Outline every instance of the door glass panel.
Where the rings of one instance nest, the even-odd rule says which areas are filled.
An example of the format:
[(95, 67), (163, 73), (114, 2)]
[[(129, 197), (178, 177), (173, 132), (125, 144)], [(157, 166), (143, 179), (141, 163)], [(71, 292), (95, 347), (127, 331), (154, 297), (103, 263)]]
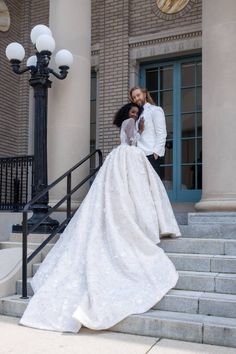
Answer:
[(202, 189), (202, 164), (199, 164), (196, 166), (197, 170), (197, 174), (196, 187), (198, 189)]
[(195, 84), (195, 63), (185, 63), (187, 64), (182, 64), (181, 69), (181, 81), (182, 87), (187, 86), (194, 86)]
[(164, 185), (167, 190), (172, 190), (173, 188), (173, 167), (171, 166), (161, 166), (160, 171), (160, 177)]
[(164, 67), (160, 68), (160, 88), (163, 89), (171, 89), (173, 86), (173, 70), (172, 66), (168, 67)]
[(181, 91), (181, 154), (181, 190), (197, 190), (201, 184), (202, 142), (201, 138), (202, 132), (202, 120), (201, 116), (202, 102), (201, 75), (201, 65), (197, 62), (191, 62), (193, 63), (182, 64), (181, 68), (182, 78), (181, 80), (182, 86), (188, 86), (188, 88), (182, 88)]
[(183, 139), (182, 142), (182, 163), (194, 163), (195, 161), (195, 139)]
[(167, 114), (172, 114), (173, 112), (173, 91), (164, 91), (160, 93), (160, 105), (163, 109), (166, 115)]
[(149, 91), (150, 94), (155, 104), (158, 105), (158, 94), (155, 92), (151, 92)]
[(161, 169), (160, 176), (171, 198), (178, 201), (185, 200), (191, 201), (191, 196), (189, 199), (185, 196), (200, 195), (198, 190), (202, 188), (202, 87), (202, 65), (198, 57), (190, 60), (185, 59), (173, 61), (173, 64), (165, 63), (160, 64), (156, 63), (152, 68), (149, 64), (145, 70), (146, 80), (143, 84), (151, 94), (155, 103), (164, 109), (167, 129), (166, 150)]
[(153, 91), (158, 89), (158, 70), (148, 70), (146, 73), (146, 84), (148, 88), (149, 91)]
[(194, 175), (194, 173), (195, 165), (189, 165), (185, 166), (186, 165), (182, 166), (182, 181), (181, 188), (182, 190), (193, 189), (195, 188)]
[(182, 112), (194, 112), (195, 110), (195, 88), (187, 88), (181, 90), (181, 104)]
[(193, 113), (191, 114), (182, 114), (182, 137), (194, 137), (195, 135), (195, 114)]
[(173, 116), (169, 115), (165, 117), (166, 119), (167, 136), (167, 140), (169, 138), (173, 138)]
[(173, 142), (172, 140), (168, 140), (166, 144), (166, 147), (164, 159), (164, 164), (168, 164), (168, 165), (173, 163)]

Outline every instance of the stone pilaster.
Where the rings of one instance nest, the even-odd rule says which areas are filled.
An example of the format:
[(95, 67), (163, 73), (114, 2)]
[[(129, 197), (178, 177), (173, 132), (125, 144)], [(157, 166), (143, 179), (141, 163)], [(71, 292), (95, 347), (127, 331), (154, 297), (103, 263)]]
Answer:
[(234, 0), (229, 0), (225, 3), (220, 0), (204, 0), (203, 3), (203, 105), (203, 192), (201, 201), (195, 205), (198, 211), (231, 211), (236, 210), (236, 184), (235, 180), (236, 164), (236, 146), (235, 142), (236, 122), (236, 48), (234, 44), (236, 36), (236, 4)]
[[(49, 181), (53, 181), (74, 165), (89, 153), (90, 141), (90, 75), (91, 29), (91, 5), (90, 0), (72, 0), (68, 1), (60, 0), (50, 0), (50, 14), (49, 21), (52, 32), (56, 42), (56, 51), (65, 48), (71, 51), (74, 57), (74, 62), (66, 79), (61, 81), (54, 78), (51, 89), (49, 89), (48, 132), (48, 155)], [(59, 187), (50, 194), (50, 202), (53, 204), (65, 193), (66, 183), (62, 183)], [(79, 175), (75, 174), (74, 182), (80, 180), (89, 170), (89, 163), (81, 171)], [(81, 193), (73, 198), (76, 205), (82, 197)]]

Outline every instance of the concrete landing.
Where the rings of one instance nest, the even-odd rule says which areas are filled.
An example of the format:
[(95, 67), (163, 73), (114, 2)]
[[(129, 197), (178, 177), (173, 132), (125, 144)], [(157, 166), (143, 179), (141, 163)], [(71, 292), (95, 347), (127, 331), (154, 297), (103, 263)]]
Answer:
[(162, 339), (125, 334), (102, 331), (92, 331), (84, 328), (77, 334), (62, 333), (38, 330), (25, 327), (18, 325), (18, 319), (5, 316), (0, 316), (1, 350), (1, 354), (40, 354), (38, 353), (52, 354), (129, 354), (198, 354), (202, 353), (207, 354), (235, 354), (236, 349), (209, 345)]

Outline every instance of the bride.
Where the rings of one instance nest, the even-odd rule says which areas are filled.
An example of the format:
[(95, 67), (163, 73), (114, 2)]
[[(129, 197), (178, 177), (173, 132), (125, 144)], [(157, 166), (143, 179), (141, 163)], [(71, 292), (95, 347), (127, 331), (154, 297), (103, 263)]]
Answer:
[(169, 290), (175, 286), (179, 276), (172, 263), (161, 248), (155, 245), (160, 242), (160, 236), (169, 234), (175, 237), (181, 236), (169, 200), (162, 182), (141, 150), (135, 146), (137, 140), (143, 129), (142, 123), (138, 133), (135, 128), (135, 122), (141, 113), (141, 109), (136, 104), (130, 103), (120, 109), (116, 114), (114, 123), (120, 128), (121, 145), (114, 149), (107, 157), (82, 204), (57, 242), (45, 259), (31, 282), (34, 294), (20, 321), (22, 325), (48, 330), (78, 332), (82, 325), (95, 330), (108, 329), (129, 315), (142, 313), (147, 311), (159, 301)]

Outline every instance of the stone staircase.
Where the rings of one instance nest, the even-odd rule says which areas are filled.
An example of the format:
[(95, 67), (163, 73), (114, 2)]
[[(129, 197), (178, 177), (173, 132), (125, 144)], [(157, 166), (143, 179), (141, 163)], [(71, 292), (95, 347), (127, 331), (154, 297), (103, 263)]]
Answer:
[[(179, 239), (172, 239), (168, 238), (162, 239), (160, 246), (163, 248), (175, 265), (179, 273), (179, 279), (175, 289), (171, 290), (164, 298), (149, 311), (143, 314), (130, 316), (109, 330), (149, 336), (169, 338), (195, 342), (236, 347), (236, 213), (189, 213), (188, 218), (188, 224), (180, 225), (183, 237)], [(27, 305), (27, 301), (20, 298), (22, 283), (20, 279), (16, 283), (16, 294), (0, 299), (0, 314), (20, 317)], [(11, 236), (10, 241), (0, 242), (0, 249), (11, 247), (22, 247), (17, 236)], [(37, 245), (37, 236), (32, 236), (29, 246), (33, 250)], [(31, 267), (34, 275), (41, 263), (36, 263)], [(42, 254), (42, 260), (53, 245), (48, 245)], [(28, 294), (33, 295), (28, 278)]]

